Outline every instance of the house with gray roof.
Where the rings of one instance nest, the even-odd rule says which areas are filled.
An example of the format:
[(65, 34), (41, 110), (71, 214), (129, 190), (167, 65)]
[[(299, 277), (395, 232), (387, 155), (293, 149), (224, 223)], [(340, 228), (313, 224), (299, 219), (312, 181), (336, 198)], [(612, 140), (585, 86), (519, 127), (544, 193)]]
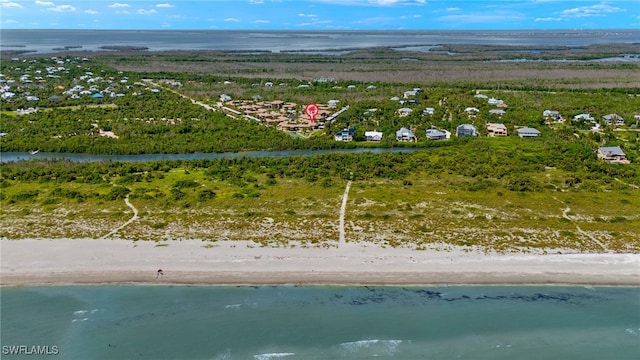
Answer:
[(474, 125), (470, 124), (461, 124), (463, 125), (459, 125), (456, 129), (456, 136), (461, 137), (477, 137), (478, 135), (477, 129), (476, 129)]
[(400, 130), (396, 131), (396, 137), (397, 141), (413, 141), (417, 140), (413, 132), (410, 130), (404, 127), (403, 126)]
[(537, 137), (541, 136), (541, 132), (538, 130), (534, 128), (527, 127), (523, 127), (521, 128), (517, 128), (516, 130), (518, 134), (518, 136), (522, 138), (529, 137)]
[(448, 138), (447, 134), (446, 133), (436, 129), (427, 129), (426, 132), (426, 137), (431, 140), (443, 140)]
[(614, 146), (610, 147), (600, 147), (597, 152), (598, 158), (609, 163), (616, 164), (628, 164), (630, 163), (625, 154), (619, 146)]
[(624, 126), (625, 124), (624, 119), (620, 116), (616, 114), (609, 114), (603, 116), (603, 122), (607, 125), (620, 126)]

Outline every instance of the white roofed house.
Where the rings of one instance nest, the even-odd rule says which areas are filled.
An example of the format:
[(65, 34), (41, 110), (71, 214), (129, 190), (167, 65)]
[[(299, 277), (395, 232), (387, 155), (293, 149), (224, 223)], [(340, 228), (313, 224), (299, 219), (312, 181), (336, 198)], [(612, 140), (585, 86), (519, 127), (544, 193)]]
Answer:
[(600, 147), (597, 152), (598, 158), (612, 164), (629, 164), (630, 162), (626, 157), (626, 155), (619, 146), (615, 146), (611, 147)]
[(435, 109), (431, 107), (428, 107), (423, 110), (423, 115), (433, 115), (435, 113)]
[(478, 114), (480, 110), (478, 108), (474, 107), (466, 107), (464, 111), (471, 116), (474, 116)]
[(490, 112), (489, 113), (493, 115), (501, 116), (505, 114), (506, 112), (505, 110), (499, 109), (492, 109), (488, 111)]
[(381, 141), (383, 136), (383, 134), (382, 132), (374, 131), (366, 131), (365, 134), (366, 140), (369, 141)]
[(575, 121), (583, 120), (586, 121), (593, 122), (596, 120), (588, 113), (583, 113), (581, 114), (575, 115), (574, 118)]
[(561, 122), (562, 121), (562, 117), (559, 111), (553, 110), (544, 110), (543, 112), (543, 116), (544, 118), (549, 120)]
[(396, 131), (396, 137), (397, 141), (416, 141), (417, 139), (412, 131), (404, 127), (403, 126), (400, 130)]
[(405, 117), (410, 115), (413, 111), (412, 109), (408, 108), (404, 107), (406, 108), (402, 108), (398, 109), (399, 116), (401, 117)]
[(626, 124), (625, 123), (624, 119), (620, 116), (616, 114), (609, 114), (603, 116), (603, 122), (607, 125), (619, 126), (623, 126)]

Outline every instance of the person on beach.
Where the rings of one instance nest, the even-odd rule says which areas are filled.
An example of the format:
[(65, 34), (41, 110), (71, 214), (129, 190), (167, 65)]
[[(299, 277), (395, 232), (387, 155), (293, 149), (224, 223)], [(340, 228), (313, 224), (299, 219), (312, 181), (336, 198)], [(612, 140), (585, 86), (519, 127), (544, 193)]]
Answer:
[(156, 274), (156, 278), (157, 278), (162, 275), (164, 275), (163, 271), (162, 269), (158, 269)]

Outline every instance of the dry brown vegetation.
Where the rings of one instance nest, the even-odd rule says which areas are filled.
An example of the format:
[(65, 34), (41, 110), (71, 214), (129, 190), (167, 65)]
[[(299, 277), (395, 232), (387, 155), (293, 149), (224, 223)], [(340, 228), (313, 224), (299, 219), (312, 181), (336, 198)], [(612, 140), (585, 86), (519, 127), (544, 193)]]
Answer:
[(125, 56), (111, 55), (100, 56), (104, 62), (122, 71), (206, 74), (212, 76), (275, 79), (310, 79), (324, 78), (368, 82), (465, 82), (470, 83), (529, 82), (533, 86), (541, 87), (550, 86), (565, 88), (611, 88), (640, 86), (640, 62), (609, 62), (597, 60), (629, 54), (640, 54), (640, 45), (600, 45), (581, 48), (557, 48), (535, 51), (527, 47), (503, 47), (456, 45), (449, 45), (437, 48), (429, 52), (423, 52), (385, 48), (358, 49), (343, 55), (323, 55), (306, 52), (284, 53), (274, 53), (264, 52), (248, 54), (219, 51), (179, 51), (135, 54)]

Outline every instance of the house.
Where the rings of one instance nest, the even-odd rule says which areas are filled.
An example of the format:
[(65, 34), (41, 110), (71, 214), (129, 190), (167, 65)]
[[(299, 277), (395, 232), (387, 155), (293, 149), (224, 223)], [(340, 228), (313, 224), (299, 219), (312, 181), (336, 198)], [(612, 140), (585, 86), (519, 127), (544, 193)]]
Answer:
[(461, 137), (467, 137), (478, 136), (478, 133), (475, 127), (471, 124), (460, 124), (456, 129), (456, 136)]
[(502, 100), (493, 98), (489, 98), (487, 102), (488, 102), (489, 105), (497, 105), (502, 104), (505, 102)]
[(506, 113), (505, 110), (499, 109), (492, 109), (488, 111), (490, 112), (489, 113), (494, 115), (501, 116), (505, 114)]
[(559, 111), (551, 110), (544, 110), (543, 113), (543, 117), (546, 118), (554, 120), (560, 120), (562, 119), (561, 115)]
[(426, 135), (428, 139), (433, 140), (440, 140), (447, 139), (449, 138), (446, 133), (436, 129), (427, 129), (426, 131)]
[(410, 115), (413, 111), (412, 109), (408, 108), (401, 108), (397, 110), (399, 111), (398, 112), (400, 117), (405, 117)]
[(231, 101), (232, 99), (229, 95), (223, 94), (220, 95), (220, 100), (223, 102), (227, 101)]
[(464, 111), (470, 115), (474, 116), (478, 114), (480, 110), (478, 108), (474, 107), (466, 107)]
[(588, 113), (583, 113), (575, 116), (574, 115), (574, 120), (576, 121), (583, 120), (593, 122), (596, 120)]
[(329, 100), (327, 103), (328, 106), (331, 107), (336, 107), (339, 102), (341, 101), (337, 100)]
[(397, 131), (396, 132), (396, 139), (399, 141), (413, 141), (417, 140), (415, 136), (412, 131), (404, 127)]
[(417, 95), (417, 91), (416, 90), (412, 90), (410, 91), (406, 91), (403, 93), (403, 97), (405, 98), (414, 97)]
[(488, 133), (488, 136), (493, 136), (491, 137), (500, 136), (507, 136), (507, 129), (505, 125), (504, 124), (494, 123), (487, 123), (486, 125)]
[(605, 161), (609, 163), (622, 164), (628, 164), (630, 163), (625, 154), (619, 146), (615, 146), (613, 147), (600, 147), (597, 152), (598, 158)]
[(473, 97), (483, 99), (488, 99), (488, 96), (483, 94), (477, 94)]
[(366, 131), (365, 134), (367, 141), (381, 141), (382, 139), (383, 134), (382, 132), (372, 131)]
[(538, 130), (534, 128), (524, 127), (516, 129), (516, 130), (521, 138), (530, 137), (537, 137), (541, 136), (541, 132)]
[(428, 107), (423, 110), (423, 115), (433, 115), (435, 113), (435, 109), (430, 107)]
[(623, 126), (625, 125), (624, 119), (618, 115), (616, 114), (609, 114), (604, 116), (603, 117), (603, 121), (606, 125)]
[(338, 141), (345, 141), (343, 142), (351, 141), (353, 140), (353, 136), (355, 133), (355, 129), (353, 128), (345, 128), (339, 132), (335, 135), (335, 140)]

